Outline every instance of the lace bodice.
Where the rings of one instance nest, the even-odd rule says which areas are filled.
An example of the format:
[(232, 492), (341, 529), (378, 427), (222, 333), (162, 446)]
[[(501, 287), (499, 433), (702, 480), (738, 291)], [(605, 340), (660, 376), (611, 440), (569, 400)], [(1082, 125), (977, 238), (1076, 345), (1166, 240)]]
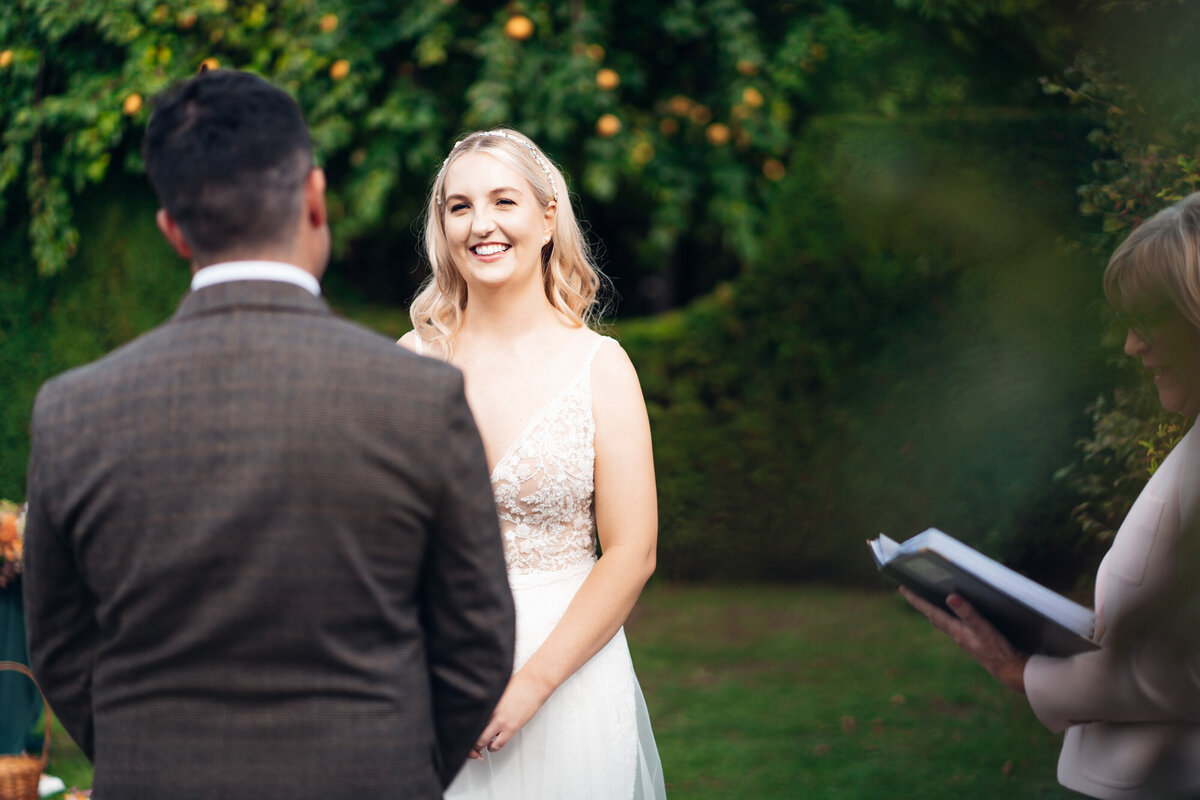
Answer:
[(594, 418), (592, 412), (591, 363), (605, 336), (596, 341), (572, 381), (533, 418), (494, 467), (491, 479), (503, 537), (507, 566), (510, 574), (558, 571), (595, 560), (594, 469)]

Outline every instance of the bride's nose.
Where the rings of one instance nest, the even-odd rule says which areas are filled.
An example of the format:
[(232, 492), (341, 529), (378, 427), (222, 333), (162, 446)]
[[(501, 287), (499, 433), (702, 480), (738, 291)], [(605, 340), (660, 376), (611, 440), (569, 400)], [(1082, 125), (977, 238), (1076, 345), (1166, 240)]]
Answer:
[(495, 223), (489, 209), (485, 207), (477, 209), (473, 214), (472, 219), (472, 234), (477, 237), (490, 233), (495, 229)]

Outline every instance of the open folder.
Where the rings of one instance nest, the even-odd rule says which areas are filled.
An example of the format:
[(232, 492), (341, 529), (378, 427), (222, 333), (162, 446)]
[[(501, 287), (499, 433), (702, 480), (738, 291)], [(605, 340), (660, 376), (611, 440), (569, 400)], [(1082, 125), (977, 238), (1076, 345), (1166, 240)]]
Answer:
[(951, 593), (961, 594), (1016, 647), (1025, 652), (1064, 656), (1096, 649), (1094, 612), (1010, 569), (939, 530), (931, 528), (899, 544), (883, 534), (868, 542), (879, 569), (923, 598), (949, 611), (944, 599)]

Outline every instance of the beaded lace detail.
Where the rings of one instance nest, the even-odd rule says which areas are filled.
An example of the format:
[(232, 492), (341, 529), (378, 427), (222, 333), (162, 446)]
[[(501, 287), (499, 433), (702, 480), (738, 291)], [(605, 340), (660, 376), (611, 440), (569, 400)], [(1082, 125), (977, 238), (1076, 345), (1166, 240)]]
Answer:
[(590, 365), (605, 336), (596, 341), (573, 380), (536, 415), (495, 466), (491, 478), (503, 539), (509, 574), (559, 571), (596, 560), (594, 506), (594, 444), (595, 422), (592, 412)]

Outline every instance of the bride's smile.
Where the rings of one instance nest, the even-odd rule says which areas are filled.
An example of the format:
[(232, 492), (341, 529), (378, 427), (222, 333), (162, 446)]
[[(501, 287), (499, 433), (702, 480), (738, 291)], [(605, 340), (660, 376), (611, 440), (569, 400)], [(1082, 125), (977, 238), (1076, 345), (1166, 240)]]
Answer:
[(483, 259), (488, 259), (508, 251), (511, 247), (511, 244), (487, 242), (475, 245), (470, 248), (475, 255)]

